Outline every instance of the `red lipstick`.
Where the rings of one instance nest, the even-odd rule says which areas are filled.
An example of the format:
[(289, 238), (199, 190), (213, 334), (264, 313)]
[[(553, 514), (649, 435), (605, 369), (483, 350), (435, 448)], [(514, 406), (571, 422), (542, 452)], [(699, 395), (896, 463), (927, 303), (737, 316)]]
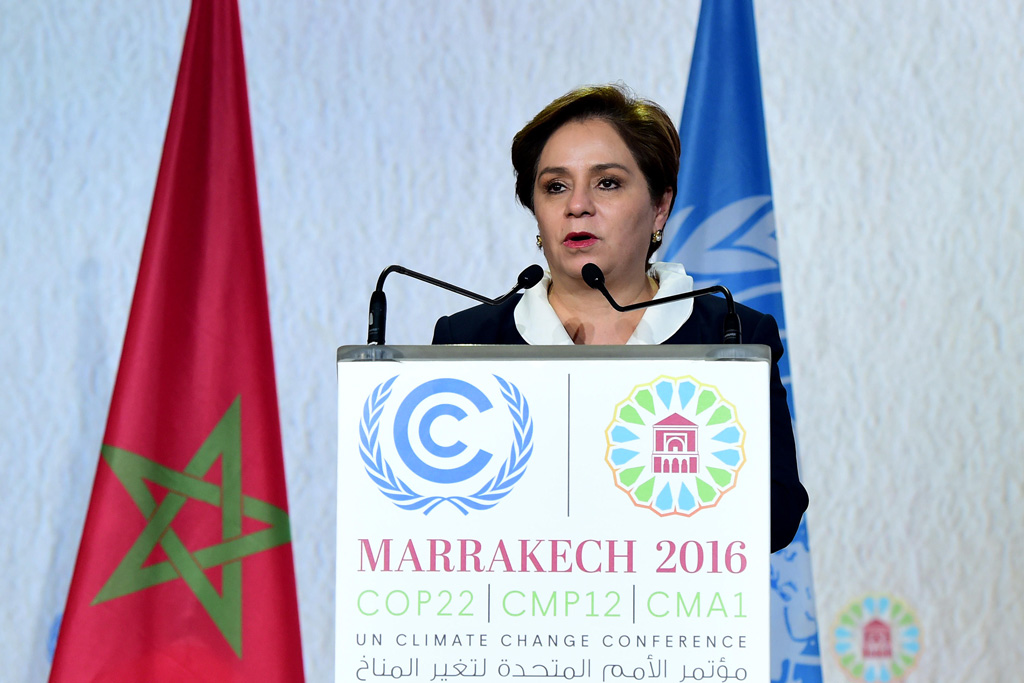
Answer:
[(563, 245), (570, 248), (583, 248), (591, 246), (597, 243), (597, 238), (592, 234), (588, 232), (572, 232), (568, 234), (563, 242)]

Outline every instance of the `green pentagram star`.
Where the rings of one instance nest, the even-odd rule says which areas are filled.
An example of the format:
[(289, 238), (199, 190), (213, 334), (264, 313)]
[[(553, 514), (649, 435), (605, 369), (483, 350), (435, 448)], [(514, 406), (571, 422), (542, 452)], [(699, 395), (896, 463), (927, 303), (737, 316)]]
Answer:
[[(228, 409), (181, 473), (134, 453), (107, 445), (102, 446), (101, 454), (147, 520), (147, 525), (91, 604), (95, 605), (179, 578), (184, 580), (238, 656), (242, 656), (242, 605), (241, 558), (291, 542), (288, 512), (266, 502), (241, 494), (241, 428), (239, 395)], [(188, 550), (170, 525), (189, 498), (218, 506), (221, 510), (222, 542), (193, 551)], [(241, 534), (243, 516), (265, 523), (270, 527), (245, 535)], [(222, 590), (219, 595), (204, 571), (217, 566), (222, 568)], [(219, 456), (221, 460), (221, 486), (203, 480)], [(148, 566), (142, 566), (158, 544), (170, 559)], [(145, 481), (164, 487), (169, 492), (158, 505)]]

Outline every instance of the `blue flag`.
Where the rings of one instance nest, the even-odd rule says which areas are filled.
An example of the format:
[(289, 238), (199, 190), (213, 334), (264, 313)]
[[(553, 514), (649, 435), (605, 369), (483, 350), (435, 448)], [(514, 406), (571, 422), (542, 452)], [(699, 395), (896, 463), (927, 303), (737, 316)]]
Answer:
[[(766, 141), (752, 0), (703, 0), (701, 7), (680, 129), (682, 148), (677, 200), (667, 226), (663, 259), (683, 263), (697, 288), (722, 283), (732, 291), (737, 300), (777, 319), (785, 347), (786, 329)], [(789, 547), (772, 555), (771, 675), (773, 683), (816, 683), (822, 681), (806, 518)], [(788, 353), (780, 361), (782, 380), (786, 386), (791, 414), (795, 416)]]

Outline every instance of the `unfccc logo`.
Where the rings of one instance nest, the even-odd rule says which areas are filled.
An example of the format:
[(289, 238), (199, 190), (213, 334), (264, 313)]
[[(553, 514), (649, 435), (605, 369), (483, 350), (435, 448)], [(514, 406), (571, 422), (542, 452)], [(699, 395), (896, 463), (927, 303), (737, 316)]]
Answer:
[[(533, 447), (533, 424), (525, 398), (516, 386), (497, 376), (493, 376), (507, 409), (507, 418), (480, 388), (462, 379), (440, 378), (426, 381), (407, 392), (395, 408), (390, 431), (386, 426), (391, 406), (399, 396), (392, 397), (396, 376), (376, 386), (364, 404), (360, 424), (360, 453), (367, 474), (382, 493), (399, 507), (408, 510), (422, 510), (426, 515), (446, 501), (464, 514), (493, 507), (509, 493), (525, 472)], [(508, 456), (503, 459), (493, 453), (507, 448)], [(489, 449), (480, 445), (481, 438), (494, 445)], [(473, 441), (473, 445), (464, 444), (463, 438)]]

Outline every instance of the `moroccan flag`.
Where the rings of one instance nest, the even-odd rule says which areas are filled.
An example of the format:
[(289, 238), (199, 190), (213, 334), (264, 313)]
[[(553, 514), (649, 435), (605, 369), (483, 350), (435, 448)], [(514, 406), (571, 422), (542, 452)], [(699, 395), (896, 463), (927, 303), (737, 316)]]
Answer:
[[(785, 318), (766, 141), (752, 0), (703, 0), (701, 7), (680, 129), (682, 148), (677, 199), (666, 228), (664, 259), (682, 262), (698, 288), (720, 283), (730, 288), (737, 300), (776, 318), (786, 347)], [(773, 683), (814, 683), (822, 680), (806, 517), (791, 545), (772, 556), (772, 631), (771, 654)], [(787, 389), (791, 414), (795, 416), (788, 351), (779, 363), (782, 380)]]
[(50, 681), (180, 682), (185, 681), (302, 681), (303, 673), (294, 575), (239, 14), (236, 0), (194, 0), (190, 17), (140, 269), (87, 518), (54, 659)]

